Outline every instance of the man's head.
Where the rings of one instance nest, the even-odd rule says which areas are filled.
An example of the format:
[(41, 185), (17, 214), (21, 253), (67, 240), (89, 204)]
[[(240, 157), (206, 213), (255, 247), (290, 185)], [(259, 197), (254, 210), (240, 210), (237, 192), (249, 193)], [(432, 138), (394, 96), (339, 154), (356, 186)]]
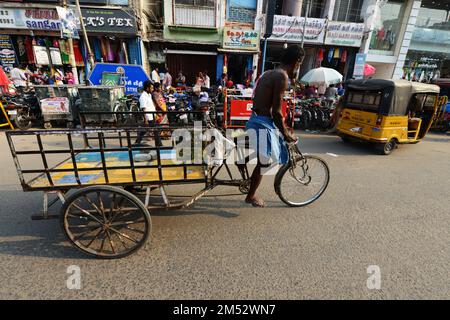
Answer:
[(143, 85), (143, 90), (148, 93), (151, 93), (153, 89), (153, 85), (151, 81), (150, 80), (146, 80)]
[(305, 54), (304, 50), (299, 46), (297, 45), (291, 45), (284, 49), (283, 50), (281, 58), (281, 66), (286, 69), (287, 72), (290, 78), (293, 78), (297, 74), (301, 64), (302, 64)]

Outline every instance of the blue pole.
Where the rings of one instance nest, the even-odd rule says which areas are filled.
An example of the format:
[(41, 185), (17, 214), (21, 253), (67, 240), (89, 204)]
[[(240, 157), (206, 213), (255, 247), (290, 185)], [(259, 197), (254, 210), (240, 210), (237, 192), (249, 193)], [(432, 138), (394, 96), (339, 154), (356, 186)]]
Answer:
[(269, 38), (265, 37), (264, 44), (263, 54), (263, 58), (262, 65), (261, 74), (264, 73), (265, 69), (266, 52), (267, 50), (267, 39)]

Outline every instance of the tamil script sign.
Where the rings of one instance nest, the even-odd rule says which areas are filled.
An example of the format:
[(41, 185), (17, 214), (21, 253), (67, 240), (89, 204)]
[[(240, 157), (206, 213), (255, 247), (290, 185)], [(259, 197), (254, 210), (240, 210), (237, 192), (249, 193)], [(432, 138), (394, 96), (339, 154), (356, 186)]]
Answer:
[(222, 47), (225, 49), (233, 49), (249, 51), (255, 51), (255, 52), (259, 50), (259, 34), (257, 31), (250, 29), (237, 29), (229, 27), (225, 27), (223, 33), (223, 40)]
[(325, 44), (330, 45), (341, 46), (345, 46), (360, 47), (364, 31), (364, 24), (362, 23), (337, 22), (333, 21), (329, 21), (328, 23), (326, 35), (325, 40)]
[(139, 88), (143, 86), (144, 81), (149, 80), (148, 76), (140, 65), (115, 64), (105, 63), (96, 63), (88, 78), (92, 85), (103, 85), (102, 81), (104, 73), (116, 73), (121, 74), (121, 78), (125, 87), (126, 94), (130, 94), (137, 93)]
[[(305, 18), (303, 17), (276, 15), (274, 17), (273, 32), (269, 40), (278, 41), (301, 42), (304, 37), (304, 43), (319, 43), (323, 44), (324, 40), (326, 21), (325, 19), (307, 18), (305, 23)], [(303, 31), (305, 28), (305, 33), (303, 38)]]
[(61, 27), (61, 23), (58, 15), (56, 9), (34, 9), (36, 8), (24, 9), (8, 8), (0, 7), (0, 28), (11, 29), (11, 28), (18, 29), (43, 30), (59, 31)]

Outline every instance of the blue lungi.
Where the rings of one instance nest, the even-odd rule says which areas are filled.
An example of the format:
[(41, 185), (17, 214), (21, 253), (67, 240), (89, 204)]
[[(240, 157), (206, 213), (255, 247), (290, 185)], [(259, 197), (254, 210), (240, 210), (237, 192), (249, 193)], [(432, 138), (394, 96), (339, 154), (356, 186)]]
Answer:
[(276, 127), (272, 118), (265, 116), (259, 116), (252, 112), (252, 115), (247, 123), (246, 130), (251, 130), (255, 131), (257, 140), (257, 153), (259, 158), (259, 162), (263, 162), (262, 164), (269, 165), (273, 163), (284, 164), (288, 162), (288, 151), (284, 140), (277, 127)]

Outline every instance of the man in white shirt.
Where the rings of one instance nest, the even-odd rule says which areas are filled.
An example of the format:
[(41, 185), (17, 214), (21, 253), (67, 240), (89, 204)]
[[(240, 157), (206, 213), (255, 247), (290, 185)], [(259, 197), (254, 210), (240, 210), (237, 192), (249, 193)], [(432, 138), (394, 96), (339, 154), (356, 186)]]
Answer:
[(10, 76), (11, 80), (16, 88), (19, 88), (26, 87), (26, 83), (27, 79), (25, 72), (21, 69), (18, 68), (17, 65), (10, 71)]
[[(140, 109), (146, 112), (155, 112), (156, 108), (152, 96), (153, 86), (152, 81), (148, 80), (143, 83), (143, 91), (139, 99)], [(145, 114), (145, 119), (147, 124), (151, 127), (155, 127), (154, 114), (150, 113)], [(147, 132), (143, 131), (139, 131), (137, 139), (136, 138), (135, 144), (140, 144), (143, 138)], [(155, 144), (160, 147), (162, 144), (159, 134), (155, 131)]]
[(155, 67), (151, 74), (151, 79), (155, 84), (156, 82), (160, 83), (161, 81), (158, 68), (156, 67)]
[(210, 87), (210, 77), (209, 77), (207, 72), (205, 69), (204, 76), (204, 86), (209, 89)]

